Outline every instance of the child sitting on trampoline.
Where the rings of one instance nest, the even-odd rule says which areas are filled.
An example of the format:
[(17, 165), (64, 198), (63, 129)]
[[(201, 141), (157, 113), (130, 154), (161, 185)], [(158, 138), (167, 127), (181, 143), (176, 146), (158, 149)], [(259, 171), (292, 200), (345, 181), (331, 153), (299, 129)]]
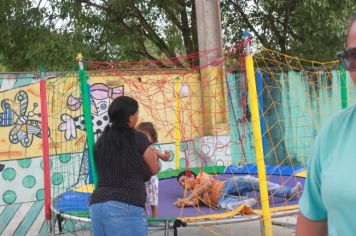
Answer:
[[(233, 176), (223, 181), (215, 179), (210, 175), (204, 172), (200, 172), (197, 176), (194, 172), (187, 170), (189, 171), (184, 171), (178, 174), (177, 180), (180, 185), (187, 190), (192, 190), (192, 192), (187, 198), (178, 198), (175, 203), (177, 207), (190, 206), (197, 206), (200, 202), (210, 207), (215, 207), (228, 210), (232, 210), (242, 205), (246, 205), (250, 207), (256, 204), (256, 198), (247, 198), (247, 193), (254, 191), (259, 191), (259, 179), (253, 176), (247, 175)], [(278, 197), (289, 199), (296, 197), (303, 187), (299, 182), (292, 188), (275, 183), (267, 182), (268, 193)]]
[[(155, 175), (150, 178), (150, 180), (146, 182), (147, 201), (146, 203), (151, 206), (151, 213), (152, 217), (157, 217), (158, 211), (158, 179), (157, 175)], [(158, 142), (158, 135), (152, 122), (142, 122), (137, 126), (137, 130), (145, 134), (149, 141), (153, 144)], [(163, 153), (157, 149), (153, 149), (155, 153), (158, 158), (164, 161), (168, 161), (170, 157), (170, 152), (166, 151)]]

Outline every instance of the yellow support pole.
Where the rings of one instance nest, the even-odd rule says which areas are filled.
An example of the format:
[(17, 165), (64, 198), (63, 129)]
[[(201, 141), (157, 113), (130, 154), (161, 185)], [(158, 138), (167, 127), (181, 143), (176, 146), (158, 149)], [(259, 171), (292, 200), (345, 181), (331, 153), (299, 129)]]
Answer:
[(271, 215), (268, 197), (267, 180), (266, 175), (262, 141), (260, 121), (259, 112), (258, 98), (257, 93), (255, 76), (254, 69), (253, 60), (251, 55), (247, 55), (245, 59), (246, 65), (246, 71), (248, 83), (248, 90), (250, 94), (249, 98), (250, 100), (251, 112), (251, 116), (253, 128), (253, 132), (255, 148), (256, 156), (256, 161), (258, 172), (259, 183), (261, 200), (264, 231), (264, 236), (272, 236), (272, 224)]
[(180, 123), (180, 115), (181, 111), (180, 104), (180, 98), (181, 82), (179, 77), (177, 77), (175, 81), (175, 87), (176, 107), (175, 106), (176, 113), (175, 132), (175, 166), (176, 170), (180, 169), (180, 142), (181, 138)]

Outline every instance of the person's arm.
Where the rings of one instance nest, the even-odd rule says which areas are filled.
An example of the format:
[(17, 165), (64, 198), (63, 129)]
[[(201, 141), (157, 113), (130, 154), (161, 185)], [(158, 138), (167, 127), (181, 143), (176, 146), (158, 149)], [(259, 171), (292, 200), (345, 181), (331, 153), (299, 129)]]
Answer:
[(152, 147), (147, 147), (147, 148), (144, 153), (143, 156), (145, 162), (149, 168), (151, 172), (152, 175), (156, 175), (159, 171), (160, 170), (160, 166), (158, 160), (158, 158), (155, 153), (154, 149), (150, 148)]
[(160, 150), (154, 149), (155, 152), (158, 158), (164, 161), (168, 161), (170, 157), (170, 153), (169, 151), (165, 151), (163, 154)]
[(322, 197), (322, 190), (321, 188), (323, 180), (321, 176), (322, 168), (322, 163), (325, 162), (325, 157), (328, 157), (324, 150), (327, 150), (323, 144), (322, 139), (324, 137), (328, 137), (328, 133), (325, 133), (325, 130), (322, 130), (317, 137), (314, 144), (312, 151), (311, 156), (308, 161), (307, 175), (302, 196), (298, 203), (300, 211), (297, 221), (296, 231), (298, 236), (306, 236), (317, 235), (315, 236), (327, 235), (327, 219), (328, 213)]
[(196, 198), (201, 198), (203, 195), (212, 184), (210, 180), (207, 180), (204, 182), (196, 188), (194, 188), (192, 192), (188, 198), (187, 199), (188, 201), (192, 200)]
[(297, 223), (296, 232), (296, 236), (326, 236), (327, 234), (327, 221), (323, 220), (324, 221), (313, 221), (304, 216), (302, 213), (299, 213)]
[(207, 180), (201, 184), (192, 191), (192, 192), (188, 197), (184, 198), (178, 198), (175, 204), (180, 207), (184, 204), (185, 205), (189, 203), (194, 203), (194, 205), (197, 205), (199, 201), (207, 190), (212, 184), (210, 180)]
[(197, 198), (194, 199), (189, 201), (181, 199), (177, 199), (176, 204), (175, 202), (176, 206), (181, 207), (193, 207), (198, 205), (199, 203), (199, 199)]

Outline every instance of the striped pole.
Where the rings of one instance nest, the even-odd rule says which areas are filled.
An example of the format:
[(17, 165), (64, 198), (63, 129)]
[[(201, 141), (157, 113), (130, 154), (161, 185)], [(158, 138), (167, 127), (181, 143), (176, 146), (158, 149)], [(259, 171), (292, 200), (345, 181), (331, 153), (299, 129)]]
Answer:
[(249, 98), (250, 102), (251, 110), (251, 117), (253, 128), (253, 132), (255, 148), (256, 156), (256, 161), (258, 172), (259, 184), (262, 209), (263, 222), (264, 236), (272, 236), (272, 224), (271, 215), (268, 196), (267, 184), (267, 180), (264, 160), (262, 139), (261, 134), (258, 99), (256, 87), (256, 82), (253, 61), (250, 51), (250, 45), (249, 32), (245, 39), (246, 45), (246, 57), (245, 55), (246, 72), (248, 83), (248, 90), (250, 94)]

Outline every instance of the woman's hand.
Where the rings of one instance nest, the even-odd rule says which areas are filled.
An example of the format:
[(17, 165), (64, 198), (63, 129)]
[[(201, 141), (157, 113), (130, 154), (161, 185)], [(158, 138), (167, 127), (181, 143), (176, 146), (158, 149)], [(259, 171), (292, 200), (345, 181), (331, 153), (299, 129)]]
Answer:
[(169, 161), (170, 157), (170, 151), (165, 150), (163, 154), (161, 151), (160, 151), (156, 149), (154, 149), (156, 154), (158, 157), (160, 159), (164, 161)]

